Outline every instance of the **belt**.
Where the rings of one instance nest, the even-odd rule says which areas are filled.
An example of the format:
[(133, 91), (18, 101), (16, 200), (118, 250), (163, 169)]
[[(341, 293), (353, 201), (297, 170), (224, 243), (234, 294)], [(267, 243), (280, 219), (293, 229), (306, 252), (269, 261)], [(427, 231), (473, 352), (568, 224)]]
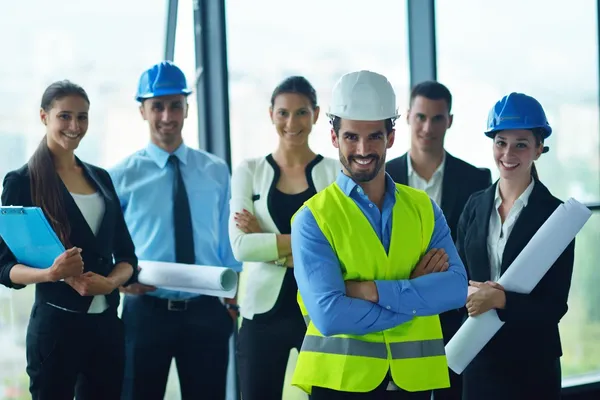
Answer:
[(200, 296), (189, 299), (179, 300), (174, 300), (156, 297), (157, 296), (144, 295), (142, 297), (144, 301), (150, 303), (157, 308), (165, 308), (169, 311), (174, 311), (179, 312), (188, 310), (188, 308), (192, 303), (196, 303), (201, 300), (205, 300), (205, 296)]

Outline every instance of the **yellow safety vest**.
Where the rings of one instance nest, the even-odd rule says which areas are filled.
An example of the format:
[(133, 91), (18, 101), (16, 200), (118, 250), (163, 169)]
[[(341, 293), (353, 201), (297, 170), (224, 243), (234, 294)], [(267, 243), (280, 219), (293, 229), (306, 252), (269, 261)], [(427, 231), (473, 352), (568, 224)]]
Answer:
[[(310, 394), (313, 386), (348, 392), (367, 392), (373, 390), (383, 382), (389, 370), (395, 384), (406, 391), (414, 392), (449, 387), (449, 377), (439, 316), (415, 317), (409, 321), (390, 329), (361, 336), (341, 334), (327, 337), (323, 336), (311, 321), (298, 292), (298, 302), (307, 323), (307, 332), (298, 357), (292, 384)], [(411, 273), (427, 249), (433, 233), (435, 222), (430, 198), (422, 191), (403, 185), (396, 185), (396, 201), (393, 211), (391, 242), (388, 255), (368, 220), (354, 201), (341, 190), (336, 182), (309, 199), (305, 204), (312, 212), (319, 227), (331, 245), (339, 260), (344, 280), (370, 281), (375, 280), (398, 280), (409, 279)]]

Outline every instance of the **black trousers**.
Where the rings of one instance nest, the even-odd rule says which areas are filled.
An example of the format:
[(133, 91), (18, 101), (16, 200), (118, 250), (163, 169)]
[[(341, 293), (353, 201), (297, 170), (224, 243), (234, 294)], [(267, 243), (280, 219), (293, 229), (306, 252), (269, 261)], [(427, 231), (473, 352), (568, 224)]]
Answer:
[(244, 319), (238, 336), (237, 351), (238, 369), (240, 381), (240, 387), (243, 400), (263, 400), (270, 399), (277, 400), (282, 399), (282, 394), (286, 369), (291, 349), (295, 348), (299, 350), (302, 344), (306, 330), (306, 326), (299, 310), (286, 318), (277, 318), (261, 319), (261, 315), (255, 316), (253, 320)]
[(123, 318), (125, 329), (126, 359), (123, 400), (163, 400), (172, 359), (175, 359), (183, 400), (209, 399), (222, 400), (226, 399), (226, 384), (229, 350), (229, 341), (233, 328), (233, 320), (222, 303), (215, 297), (202, 296), (186, 302), (172, 302), (147, 295), (134, 296), (128, 295), (124, 299)]
[(26, 336), (27, 373), (30, 378), (30, 392), (33, 400), (73, 400), (74, 396), (79, 400), (120, 400), (124, 367), (124, 337), (122, 323), (115, 310), (108, 310), (101, 314), (75, 313), (59, 309), (44, 303), (35, 303), (32, 310)]
[(312, 392), (311, 400), (430, 400), (431, 396), (431, 391), (420, 392), (394, 391), (387, 391), (389, 380), (387, 377), (376, 389), (370, 392), (362, 393), (356, 393), (344, 392), (318, 387), (313, 387)]
[(503, 360), (498, 357), (488, 358), (479, 354), (463, 372), (464, 379), (463, 400), (502, 400), (506, 399), (515, 400), (529, 400), (533, 399), (554, 400), (560, 400), (562, 388), (560, 358), (540, 360), (541, 359)]

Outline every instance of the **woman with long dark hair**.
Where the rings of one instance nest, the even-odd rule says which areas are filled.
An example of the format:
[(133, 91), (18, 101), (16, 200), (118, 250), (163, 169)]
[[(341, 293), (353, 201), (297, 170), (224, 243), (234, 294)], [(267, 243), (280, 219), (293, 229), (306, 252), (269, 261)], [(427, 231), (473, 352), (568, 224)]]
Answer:
[(543, 143), (553, 133), (541, 104), (533, 97), (520, 93), (511, 93), (498, 101), (489, 113), (486, 135), (493, 139), (493, 156), (500, 173), (500, 179), (489, 188), (472, 195), (465, 206), (458, 225), (457, 248), (471, 279), (466, 306), (469, 315), (474, 317), (495, 308), (499, 318), (505, 323), (465, 370), (463, 376), (463, 400), (497, 400), (561, 399), (561, 372), (560, 359), (562, 352), (558, 323), (566, 313), (574, 261), (574, 239), (529, 295), (506, 290), (497, 282), (539, 229), (562, 202), (552, 194), (539, 178), (534, 162), (549, 149)]
[(3, 182), (2, 205), (40, 207), (57, 235), (67, 250), (45, 268), (35, 268), (20, 264), (5, 243), (0, 240), (0, 283), (10, 288), (19, 289), (35, 283), (35, 298), (26, 335), (27, 371), (30, 378), (30, 391), (33, 399), (72, 400), (76, 393), (78, 399), (120, 400), (124, 361), (124, 340), (122, 324), (116, 312), (120, 300), (118, 287), (132, 282), (137, 265), (134, 247), (122, 215), (120, 204), (110, 177), (105, 170), (79, 160), (74, 153), (87, 132), (90, 101), (84, 89), (70, 81), (59, 81), (50, 85), (42, 96), (40, 118), (46, 129), (46, 134), (27, 164), (7, 174)]

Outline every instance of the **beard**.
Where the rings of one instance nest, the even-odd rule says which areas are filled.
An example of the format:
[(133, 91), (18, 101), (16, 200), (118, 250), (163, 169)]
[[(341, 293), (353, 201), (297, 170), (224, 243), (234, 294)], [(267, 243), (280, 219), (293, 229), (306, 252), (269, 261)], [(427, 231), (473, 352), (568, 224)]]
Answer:
[[(349, 156), (347, 160), (341, 152), (339, 153), (340, 161), (347, 171), (352, 179), (356, 182), (369, 182), (375, 178), (381, 169), (385, 162), (385, 157), (380, 157), (374, 154), (372, 154), (365, 156)], [(370, 169), (363, 169), (353, 168), (352, 165), (356, 166), (355, 160), (367, 160), (372, 158), (372, 165)]]

